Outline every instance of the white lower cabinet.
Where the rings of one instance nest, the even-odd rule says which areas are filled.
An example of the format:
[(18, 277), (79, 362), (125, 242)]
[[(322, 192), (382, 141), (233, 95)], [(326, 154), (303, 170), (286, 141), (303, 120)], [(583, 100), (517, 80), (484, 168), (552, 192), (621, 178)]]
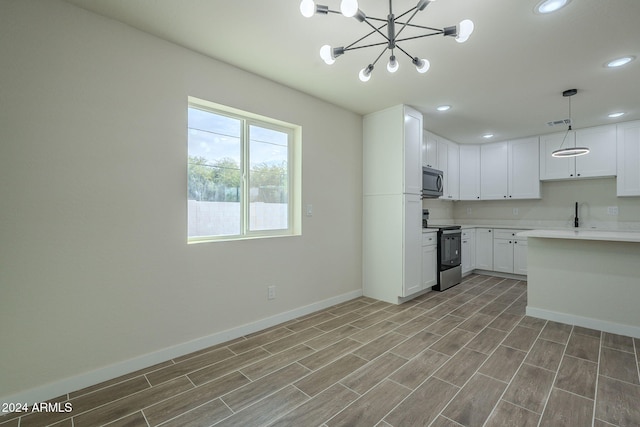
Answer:
[(422, 289), (427, 289), (437, 284), (437, 232), (430, 232), (428, 233), (423, 233), (422, 238)]
[(476, 268), (476, 246), (475, 239), (476, 229), (466, 229), (462, 231), (462, 237), (461, 241), (462, 245), (461, 254), (461, 267), (463, 275), (469, 273)]
[(493, 271), (526, 275), (526, 257), (527, 243), (526, 238), (518, 238), (517, 235), (521, 230), (517, 230), (495, 229), (493, 244), (493, 254), (494, 260)]
[(477, 228), (475, 238), (475, 250), (476, 248), (475, 257), (475, 268), (478, 269), (492, 271), (494, 266), (493, 252), (494, 248), (493, 243), (493, 229), (489, 228)]

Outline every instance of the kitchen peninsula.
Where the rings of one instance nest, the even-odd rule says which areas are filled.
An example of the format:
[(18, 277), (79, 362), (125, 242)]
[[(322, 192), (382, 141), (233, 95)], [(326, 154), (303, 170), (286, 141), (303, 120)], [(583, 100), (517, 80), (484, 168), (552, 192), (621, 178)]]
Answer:
[(527, 315), (614, 333), (640, 338), (640, 311), (638, 307), (640, 300), (640, 232), (601, 231), (589, 230), (534, 230), (522, 232), (517, 235), (528, 239), (528, 296)]

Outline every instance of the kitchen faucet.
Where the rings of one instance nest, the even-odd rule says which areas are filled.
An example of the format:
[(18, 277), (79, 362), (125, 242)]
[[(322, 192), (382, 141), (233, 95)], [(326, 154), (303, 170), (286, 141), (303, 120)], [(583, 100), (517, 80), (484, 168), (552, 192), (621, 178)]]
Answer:
[(578, 202), (575, 202), (575, 214), (574, 223), (574, 227), (577, 228), (579, 227), (579, 218), (578, 211), (579, 209)]

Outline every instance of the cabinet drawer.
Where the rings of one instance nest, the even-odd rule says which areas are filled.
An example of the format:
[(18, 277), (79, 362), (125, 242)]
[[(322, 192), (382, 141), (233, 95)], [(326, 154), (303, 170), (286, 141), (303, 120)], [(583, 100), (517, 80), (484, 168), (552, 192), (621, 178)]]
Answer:
[(422, 246), (436, 245), (437, 241), (437, 233), (433, 232), (428, 232), (430, 233), (423, 233), (422, 238)]
[(467, 238), (474, 237), (476, 233), (475, 234), (475, 229), (463, 229), (461, 232), (461, 236), (463, 239)]
[(494, 232), (494, 239), (512, 239), (510, 240), (516, 239), (517, 233), (521, 232), (526, 230), (506, 229), (495, 229)]

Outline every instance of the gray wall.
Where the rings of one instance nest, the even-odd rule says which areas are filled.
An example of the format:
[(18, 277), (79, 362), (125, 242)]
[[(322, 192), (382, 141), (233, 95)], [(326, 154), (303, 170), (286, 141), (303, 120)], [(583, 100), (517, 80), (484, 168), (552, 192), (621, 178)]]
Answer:
[[(179, 352), (225, 336), (225, 331), (267, 319), (284, 318), (306, 307), (361, 292), (362, 117), (296, 91), (161, 40), (57, 0), (0, 1), (0, 332), (0, 397), (45, 394), (64, 387), (74, 387)], [(302, 236), (219, 243), (187, 244), (186, 159), (187, 99), (189, 95), (303, 126), (303, 203), (313, 203), (313, 217), (303, 217)], [(266, 301), (267, 285), (277, 285), (277, 300)]]

